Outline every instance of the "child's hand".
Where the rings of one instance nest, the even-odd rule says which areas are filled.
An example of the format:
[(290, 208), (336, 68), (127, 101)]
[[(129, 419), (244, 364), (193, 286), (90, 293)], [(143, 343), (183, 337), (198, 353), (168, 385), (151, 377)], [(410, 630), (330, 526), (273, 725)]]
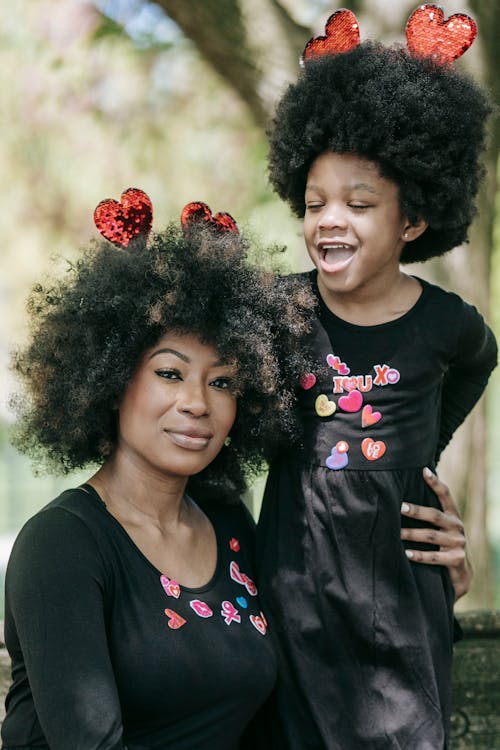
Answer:
[(436, 494), (443, 510), (439, 511), (435, 508), (402, 502), (401, 514), (433, 525), (438, 528), (401, 528), (401, 538), (406, 541), (435, 544), (440, 549), (431, 551), (413, 550), (406, 550), (407, 556), (414, 562), (435, 565), (442, 565), (448, 568), (455, 595), (455, 600), (466, 594), (470, 587), (473, 573), (472, 568), (467, 556), (464, 527), (457, 508), (448, 488), (436, 475), (426, 468), (423, 472), (424, 479)]

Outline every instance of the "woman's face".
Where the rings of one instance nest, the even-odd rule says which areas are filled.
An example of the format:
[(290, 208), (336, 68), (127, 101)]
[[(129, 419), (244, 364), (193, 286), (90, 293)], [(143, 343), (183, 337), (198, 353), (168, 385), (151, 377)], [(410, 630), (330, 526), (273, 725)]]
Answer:
[(236, 417), (235, 368), (221, 361), (214, 347), (203, 343), (194, 335), (166, 334), (150, 349), (145, 352), (137, 370), (126, 390), (119, 407), (119, 424), (117, 454), (132, 461), (136, 466), (168, 476), (187, 477), (203, 470), (218, 455)]

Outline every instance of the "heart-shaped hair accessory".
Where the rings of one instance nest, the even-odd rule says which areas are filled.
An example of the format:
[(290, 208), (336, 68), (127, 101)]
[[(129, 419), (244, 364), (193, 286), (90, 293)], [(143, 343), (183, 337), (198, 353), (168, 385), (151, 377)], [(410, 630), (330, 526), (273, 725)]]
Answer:
[(406, 26), (406, 35), (408, 48), (412, 57), (430, 57), (440, 64), (451, 63), (467, 51), (472, 44), (477, 34), (477, 26), (474, 20), (466, 14), (453, 14), (445, 21), (443, 10), (438, 6), (431, 4), (419, 6), (411, 15)]
[(358, 46), (360, 42), (359, 24), (353, 12), (347, 9), (340, 9), (331, 15), (328, 19), (325, 25), (325, 35), (312, 38), (305, 46), (300, 62), (302, 66), (308, 59), (329, 55), (344, 53)]
[(147, 240), (152, 224), (153, 212), (151, 200), (145, 192), (136, 188), (129, 188), (122, 193), (120, 201), (112, 199), (105, 199), (98, 204), (94, 212), (94, 221), (97, 228), (104, 237), (116, 245), (125, 248), (137, 237), (142, 236)]
[(204, 222), (208, 225), (222, 232), (230, 232), (239, 233), (238, 227), (236, 221), (229, 213), (223, 212), (219, 212), (213, 215), (209, 206), (205, 203), (197, 201), (186, 204), (182, 210), (181, 215), (181, 225), (186, 230), (191, 224), (199, 222)]

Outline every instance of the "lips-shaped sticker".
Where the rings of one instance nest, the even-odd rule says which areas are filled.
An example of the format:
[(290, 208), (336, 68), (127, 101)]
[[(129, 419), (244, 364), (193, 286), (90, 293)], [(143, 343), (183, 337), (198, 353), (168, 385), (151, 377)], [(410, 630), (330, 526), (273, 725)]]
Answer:
[(196, 599), (190, 601), (190, 605), (197, 615), (203, 618), (208, 618), (213, 616), (213, 612), (211, 608), (204, 602), (200, 600)]

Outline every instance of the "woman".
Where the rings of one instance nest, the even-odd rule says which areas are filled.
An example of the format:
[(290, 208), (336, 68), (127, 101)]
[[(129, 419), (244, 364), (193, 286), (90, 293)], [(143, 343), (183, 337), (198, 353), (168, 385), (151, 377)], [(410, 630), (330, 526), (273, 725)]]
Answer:
[[(15, 357), (14, 368), (24, 381), (17, 443), (24, 451), (66, 471), (96, 463), (100, 466), (83, 486), (62, 493), (28, 522), (16, 540), (7, 572), (5, 634), (12, 661), (13, 682), (6, 700), (7, 714), (2, 730), (3, 748), (134, 750), (158, 748), (235, 750), (250, 719), (271, 692), (277, 667), (253, 575), (253, 523), (239, 499), (247, 472), (255, 470), (294, 428), (292, 391), (303, 367), (297, 346), (306, 327), (310, 297), (295, 280), (277, 288), (271, 275), (252, 267), (245, 258), (246, 244), (236, 233), (190, 227), (184, 232), (171, 226), (148, 245), (139, 237), (119, 251), (107, 243), (91, 247), (61, 280), (37, 286), (28, 304), (33, 326), (31, 342)], [(212, 499), (197, 502), (197, 491)]]

